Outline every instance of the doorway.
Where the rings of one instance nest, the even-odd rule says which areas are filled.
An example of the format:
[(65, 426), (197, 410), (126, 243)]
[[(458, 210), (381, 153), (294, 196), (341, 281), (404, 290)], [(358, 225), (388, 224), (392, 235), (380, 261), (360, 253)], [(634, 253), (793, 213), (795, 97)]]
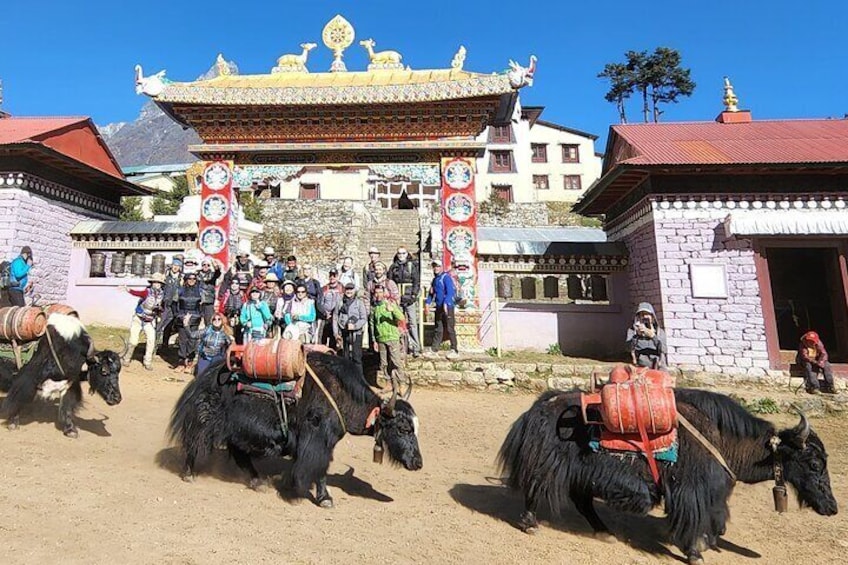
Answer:
[[(834, 247), (775, 247), (766, 249), (766, 253), (779, 347), (780, 351), (796, 352), (801, 335), (812, 329), (819, 334), (828, 351), (832, 362), (845, 362), (848, 358), (846, 343), (848, 335), (848, 312), (840, 269), (838, 248)], [(794, 355), (786, 355), (786, 361), (794, 362)]]

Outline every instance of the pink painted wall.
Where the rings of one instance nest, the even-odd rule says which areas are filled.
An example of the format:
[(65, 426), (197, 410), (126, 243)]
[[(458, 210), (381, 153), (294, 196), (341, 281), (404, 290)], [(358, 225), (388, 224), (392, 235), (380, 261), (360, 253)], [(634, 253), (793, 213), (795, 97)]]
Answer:
[[(630, 316), (622, 305), (629, 298), (625, 273), (615, 273), (610, 277), (610, 305), (574, 304), (524, 304), (499, 300), (499, 314), (502, 349), (528, 349), (544, 351), (552, 344), (559, 344), (564, 355), (610, 359), (625, 359), (624, 338)], [(494, 347), (496, 343), (494, 308), (496, 272), (480, 270), (478, 279), (480, 302), (483, 315), (480, 332), (481, 341), (484, 348)]]

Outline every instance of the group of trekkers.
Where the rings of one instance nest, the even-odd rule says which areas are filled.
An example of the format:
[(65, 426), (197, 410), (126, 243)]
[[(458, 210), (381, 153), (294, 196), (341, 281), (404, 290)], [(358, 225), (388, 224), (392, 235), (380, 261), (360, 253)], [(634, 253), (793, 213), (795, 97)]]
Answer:
[[(418, 329), (420, 281), (420, 266), (405, 247), (399, 247), (390, 265), (382, 261), (377, 247), (369, 248), (369, 263), (359, 272), (355, 272), (353, 257), (343, 257), (338, 266), (329, 269), (327, 283), (320, 282), (312, 265), (299, 263), (295, 255), (279, 261), (273, 248), (265, 247), (262, 260), (253, 262), (248, 253), (239, 253), (232, 265), (225, 269), (212, 258), (204, 257), (199, 260), (190, 254), (174, 257), (165, 274), (153, 273), (146, 289), (125, 289), (138, 298), (130, 328), (130, 349), (123, 360), (128, 363), (143, 331), (147, 342), (142, 366), (151, 371), (155, 348), (169, 347), (172, 334), (178, 333), (179, 351), (175, 370), (188, 373), (200, 371), (223, 356), (230, 344), (274, 337), (281, 337), (333, 348), (352, 360), (362, 370), (363, 345), (380, 353), (381, 374), (390, 375), (392, 370), (402, 370), (402, 358), (405, 354), (422, 355), (422, 344)], [(457, 354), (454, 314), (456, 285), (452, 277), (441, 270), (441, 261), (433, 260), (434, 279), (425, 304), (435, 306), (436, 322), (434, 350), (438, 351), (445, 333), (450, 342), (453, 357)]]

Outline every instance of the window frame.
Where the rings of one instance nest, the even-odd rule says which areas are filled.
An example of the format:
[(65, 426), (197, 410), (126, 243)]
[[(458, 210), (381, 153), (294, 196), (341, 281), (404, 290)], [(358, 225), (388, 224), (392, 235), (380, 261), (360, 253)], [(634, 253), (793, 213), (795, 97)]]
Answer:
[[(548, 163), (547, 154), (547, 144), (543, 143), (531, 143), (531, 163)], [(536, 150), (541, 149), (541, 155), (539, 156), (536, 155)]]
[[(320, 183), (299, 183), (298, 199), (303, 200), (320, 200)], [(305, 187), (315, 187), (306, 190), (313, 191), (314, 189), (314, 196), (306, 196)]]
[[(550, 182), (549, 175), (545, 174), (532, 174), (533, 185), (535, 190), (550, 190)], [(537, 183), (537, 179), (544, 179), (544, 186), (539, 186), (539, 183)]]
[[(563, 189), (569, 191), (582, 190), (582, 182), (581, 175), (577, 174), (567, 174), (563, 176)], [(572, 187), (568, 186), (569, 180), (576, 180), (577, 187)]]
[(489, 126), (489, 143), (501, 143), (506, 144), (514, 142), (514, 138), (512, 126), (511, 124), (496, 126), (498, 125), (493, 125)]
[[(514, 193), (512, 184), (493, 184), (491, 187), (492, 194), (495, 195), (509, 203), (514, 203)], [(507, 192), (507, 197), (503, 198), (501, 194), (502, 190)]]
[[(580, 157), (579, 144), (561, 144), (562, 152), (562, 163), (580, 163)], [(572, 148), (574, 151), (574, 157), (571, 157), (570, 152)]]
[[(515, 172), (515, 162), (512, 150), (490, 150), (490, 173), (511, 173)], [(508, 159), (508, 163), (505, 167), (498, 164), (498, 156), (506, 156)]]

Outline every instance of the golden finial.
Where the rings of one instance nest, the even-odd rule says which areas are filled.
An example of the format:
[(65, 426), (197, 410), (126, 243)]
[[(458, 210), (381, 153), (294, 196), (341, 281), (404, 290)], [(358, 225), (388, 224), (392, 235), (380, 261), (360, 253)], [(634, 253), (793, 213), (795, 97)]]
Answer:
[(724, 80), (724, 93), (723, 102), (725, 106), (725, 111), (730, 112), (738, 112), (738, 99), (734, 92), (732, 85), (729, 78), (725, 75)]
[(228, 64), (220, 52), (217, 57), (215, 65), (217, 70), (218, 76), (227, 76), (231, 74), (230, 68)]
[(331, 21), (327, 23), (322, 32), (322, 39), (326, 47), (333, 51), (334, 55), (334, 59), (330, 69), (331, 72), (342, 72), (347, 71), (346, 67), (342, 59), (343, 51), (352, 44), (355, 36), (355, 31), (351, 24), (344, 18), (340, 15), (336, 15)]

